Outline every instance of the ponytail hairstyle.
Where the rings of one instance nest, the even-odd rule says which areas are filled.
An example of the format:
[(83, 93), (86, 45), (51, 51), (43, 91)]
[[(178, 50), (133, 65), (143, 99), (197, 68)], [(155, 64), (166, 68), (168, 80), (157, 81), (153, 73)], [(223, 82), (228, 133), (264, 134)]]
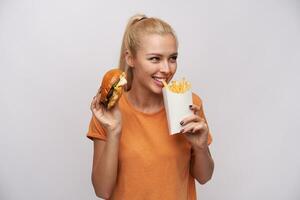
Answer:
[(135, 58), (137, 51), (141, 46), (141, 36), (149, 34), (157, 34), (161, 35), (170, 34), (175, 38), (177, 46), (178, 46), (178, 41), (175, 33), (171, 26), (167, 23), (161, 19), (152, 17), (148, 18), (145, 14), (136, 14), (130, 18), (127, 24), (123, 37), (120, 55), (119, 62), (119, 69), (126, 72), (127, 76), (127, 85), (125, 89), (128, 92), (131, 88), (133, 78), (133, 74), (132, 67), (128, 66), (126, 62), (125, 56), (127, 50)]

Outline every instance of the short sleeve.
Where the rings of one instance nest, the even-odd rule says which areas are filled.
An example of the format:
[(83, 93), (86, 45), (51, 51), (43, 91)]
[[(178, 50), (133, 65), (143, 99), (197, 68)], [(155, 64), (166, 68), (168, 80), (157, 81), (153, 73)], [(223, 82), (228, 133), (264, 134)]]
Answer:
[(207, 120), (205, 116), (203, 105), (201, 98), (197, 95), (198, 94), (193, 93), (193, 104), (198, 105), (200, 107), (200, 111), (199, 114), (200, 118), (204, 119), (208, 127), (209, 131), (208, 137), (208, 141), (207, 142), (209, 146), (212, 142), (212, 135), (210, 130), (209, 127)]
[(106, 133), (105, 131), (98, 120), (97, 120), (95, 116), (93, 115), (90, 121), (89, 128), (87, 135), (88, 138), (94, 140), (92, 139), (97, 139), (106, 140)]

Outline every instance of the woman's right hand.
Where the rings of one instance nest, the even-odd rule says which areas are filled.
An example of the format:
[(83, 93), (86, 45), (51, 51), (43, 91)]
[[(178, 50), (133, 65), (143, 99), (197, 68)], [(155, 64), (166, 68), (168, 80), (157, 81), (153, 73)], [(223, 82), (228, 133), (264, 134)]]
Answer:
[(96, 118), (101, 124), (105, 130), (108, 134), (115, 134), (117, 135), (121, 133), (122, 121), (121, 114), (117, 101), (116, 105), (109, 110), (104, 107), (105, 106), (100, 103), (100, 94), (98, 91), (97, 95), (93, 98), (90, 108), (93, 114)]

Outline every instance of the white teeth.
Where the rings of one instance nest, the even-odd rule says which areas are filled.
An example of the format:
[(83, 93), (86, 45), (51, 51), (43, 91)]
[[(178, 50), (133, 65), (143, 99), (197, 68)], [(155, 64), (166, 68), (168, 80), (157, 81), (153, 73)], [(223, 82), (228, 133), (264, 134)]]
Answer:
[(162, 82), (162, 81), (166, 81), (166, 78), (157, 77), (153, 77), (154, 79), (159, 81)]
[(161, 82), (165, 81), (165, 79), (162, 79), (156, 78), (154, 79)]

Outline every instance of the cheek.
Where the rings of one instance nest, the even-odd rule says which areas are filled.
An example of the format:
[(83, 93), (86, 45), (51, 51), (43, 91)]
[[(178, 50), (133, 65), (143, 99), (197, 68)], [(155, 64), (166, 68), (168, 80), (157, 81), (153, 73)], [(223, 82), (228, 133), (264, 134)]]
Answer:
[(141, 65), (137, 66), (140, 68), (141, 73), (146, 74), (144, 75), (149, 74), (147, 75), (151, 74), (150, 75), (154, 73), (157, 70), (158, 66), (159, 65), (155, 65), (151, 63), (146, 60), (144, 61), (143, 61), (139, 63)]
[(147, 63), (145, 62), (139, 62), (137, 66), (136, 64), (136, 68), (135, 70), (137, 75), (142, 79), (146, 78), (144, 77), (150, 75), (153, 73), (151, 70), (153, 67)]
[(174, 74), (175, 74), (175, 73), (177, 69), (177, 64), (172, 64), (170, 68), (171, 73)]

